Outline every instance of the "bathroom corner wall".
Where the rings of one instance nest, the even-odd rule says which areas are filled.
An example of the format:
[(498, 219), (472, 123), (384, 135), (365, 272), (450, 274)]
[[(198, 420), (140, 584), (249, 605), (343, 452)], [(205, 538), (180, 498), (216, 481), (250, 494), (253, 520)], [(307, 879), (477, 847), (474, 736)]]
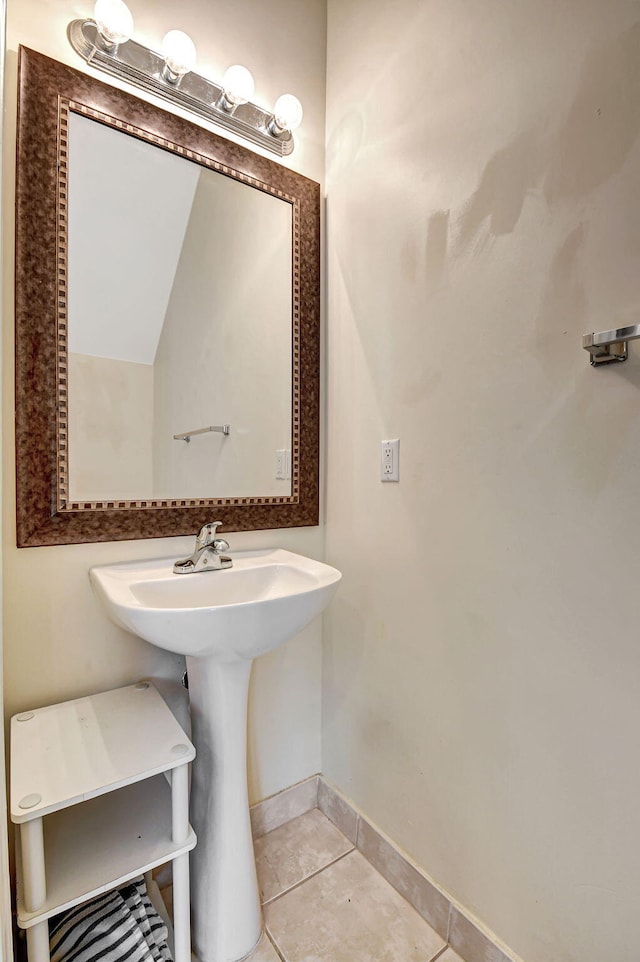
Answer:
[[(66, 25), (71, 18), (91, 15), (94, 3), (63, 0), (9, 0), (6, 87), (6, 138), (4, 154), (4, 229), (5, 233), (4, 296), (4, 493), (5, 705), (7, 714), (123, 685), (143, 676), (179, 679), (183, 669), (181, 659), (154, 648), (112, 626), (92, 596), (87, 574), (91, 565), (152, 556), (179, 556), (192, 550), (193, 538), (23, 549), (15, 548), (15, 505), (13, 331), (13, 220), (17, 49), (19, 42), (76, 68), (89, 70), (66, 42)], [(256, 77), (256, 102), (270, 104), (285, 90), (294, 90), (305, 106), (304, 124), (296, 137), (297, 149), (284, 163), (319, 182), (324, 178), (325, 0), (275, 0), (267, 5), (245, 0), (218, 0), (214, 6), (204, 0), (137, 0), (131, 3), (138, 38), (157, 48), (165, 31), (175, 26), (192, 34), (198, 47), (199, 69), (216, 78), (233, 62), (247, 63)], [(255, 663), (252, 682), (249, 727), (251, 801), (256, 801), (320, 770), (320, 688), (321, 626), (317, 621), (298, 638)], [(320, 558), (323, 552), (323, 533), (321, 527), (228, 534), (234, 548), (279, 546)]]
[[(621, 0), (531, 0), (470, 4), (464, 0), (329, 0), (327, 118), (328, 320), (328, 409), (327, 560), (344, 571), (343, 583), (328, 613), (323, 682), (323, 772), (449, 892), (528, 962), (637, 962), (640, 886), (637, 741), (640, 722), (637, 581), (640, 551), (640, 352), (634, 344), (628, 363), (594, 371), (581, 347), (581, 334), (637, 322), (640, 299), (640, 10)], [(400, 436), (400, 484), (379, 482), (379, 441)]]

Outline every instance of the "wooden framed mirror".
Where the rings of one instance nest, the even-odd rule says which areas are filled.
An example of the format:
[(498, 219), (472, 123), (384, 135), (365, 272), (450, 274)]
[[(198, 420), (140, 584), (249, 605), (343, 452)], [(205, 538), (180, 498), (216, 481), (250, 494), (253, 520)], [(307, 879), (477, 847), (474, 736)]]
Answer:
[(16, 210), (16, 449), (18, 546), (31, 546), (175, 536), (193, 533), (216, 515), (228, 531), (318, 524), (319, 422), (319, 185), (220, 136), (26, 48), (20, 48)]

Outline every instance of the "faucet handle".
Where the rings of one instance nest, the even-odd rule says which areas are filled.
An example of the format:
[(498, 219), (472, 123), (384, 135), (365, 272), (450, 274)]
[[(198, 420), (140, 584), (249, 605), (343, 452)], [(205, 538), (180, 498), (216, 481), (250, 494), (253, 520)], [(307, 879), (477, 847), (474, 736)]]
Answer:
[(196, 539), (196, 550), (199, 550), (209, 546), (213, 545), (216, 539), (216, 529), (224, 522), (220, 521), (216, 521), (203, 525)]

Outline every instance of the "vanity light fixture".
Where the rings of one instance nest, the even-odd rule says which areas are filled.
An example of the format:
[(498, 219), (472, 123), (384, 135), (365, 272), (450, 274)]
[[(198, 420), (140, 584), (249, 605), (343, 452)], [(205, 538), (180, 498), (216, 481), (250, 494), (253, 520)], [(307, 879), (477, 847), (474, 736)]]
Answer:
[(216, 106), (228, 113), (237, 107), (250, 101), (254, 93), (254, 78), (248, 69), (241, 65), (233, 65), (226, 70), (222, 82), (223, 91)]
[(298, 128), (302, 120), (303, 115), (302, 106), (299, 100), (294, 96), (290, 94), (284, 94), (277, 99), (274, 108), (274, 114), (269, 123), (268, 128), (270, 132), (276, 136), (287, 130), (292, 131)]
[(163, 72), (163, 78), (172, 84), (177, 84), (182, 77), (193, 69), (196, 61), (196, 48), (190, 37), (184, 32), (177, 30), (171, 30), (164, 37), (162, 43), (162, 51), (165, 61)]
[(253, 77), (247, 68), (236, 64), (227, 70), (220, 85), (194, 72), (196, 57), (195, 45), (188, 35), (178, 30), (171, 30), (164, 36), (160, 54), (132, 39), (133, 17), (123, 0), (96, 0), (93, 19), (77, 19), (70, 22), (67, 31), (69, 41), (74, 50), (91, 66), (113, 75), (213, 123), (220, 125), (254, 144), (279, 156), (289, 155), (294, 147), (293, 132), (302, 121), (302, 108), (298, 99), (289, 93), (279, 97), (272, 112), (250, 102), (254, 92)]
[(133, 19), (131, 13), (123, 0), (97, 0), (94, 10), (94, 15), (100, 40), (104, 49), (111, 50), (116, 46), (129, 40), (133, 32)]

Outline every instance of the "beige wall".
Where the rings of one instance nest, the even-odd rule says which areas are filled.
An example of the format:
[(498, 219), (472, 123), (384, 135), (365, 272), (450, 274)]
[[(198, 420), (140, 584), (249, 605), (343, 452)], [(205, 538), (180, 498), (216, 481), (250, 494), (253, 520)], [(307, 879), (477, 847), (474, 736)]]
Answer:
[[(154, 367), (154, 495), (163, 499), (181, 496), (204, 497), (206, 490), (218, 497), (291, 494), (290, 481), (276, 480), (276, 450), (291, 448), (291, 287), (292, 207), (287, 202), (205, 168), (200, 174), (157, 350)], [(172, 439), (175, 433), (229, 423), (230, 435), (216, 433), (193, 437), (188, 444)]]
[[(15, 128), (16, 53), (19, 42), (81, 69), (82, 63), (66, 42), (66, 24), (71, 17), (91, 14), (93, 3), (62, 0), (9, 0), (5, 165), (5, 203), (6, 259), (4, 267), (5, 311), (4, 453), (5, 665), (6, 708), (8, 713), (120, 685), (144, 675), (178, 678), (182, 668), (179, 658), (161, 652), (110, 625), (92, 595), (86, 573), (91, 565), (124, 559), (185, 554), (192, 547), (192, 538), (16, 550), (15, 545), (15, 491), (13, 445), (13, 320), (12, 301), (13, 199)], [(277, 0), (266, 7), (247, 0), (221, 0), (213, 7), (204, 0), (187, 0), (179, 6), (169, 0), (138, 0), (133, 7), (137, 36), (157, 47), (165, 30), (175, 26), (192, 33), (197, 40), (201, 67), (218, 77), (231, 62), (246, 62), (257, 76), (256, 100), (269, 104), (284, 90), (293, 89), (305, 105), (305, 119), (297, 137), (298, 147), (287, 164), (318, 181), (322, 177), (324, 162), (325, 11), (321, 0)], [(250, 710), (250, 795), (255, 800), (319, 770), (320, 625), (317, 621), (297, 640), (255, 663)], [(228, 535), (234, 548), (277, 545), (318, 557), (323, 549), (321, 528)], [(274, 52), (285, 49), (287, 56), (274, 56)]]
[[(637, 322), (640, 299), (640, 6), (618, 0), (532, 0), (471, 4), (464, 0), (329, 0), (327, 203), (329, 279), (327, 557), (345, 576), (328, 616), (323, 689), (323, 770), (373, 819), (528, 962), (637, 962), (640, 871), (638, 736), (640, 721), (637, 581), (640, 562), (640, 353), (634, 345), (628, 364), (593, 372), (581, 347), (582, 333)], [(379, 483), (379, 440), (401, 437), (400, 484)]]
[(154, 384), (154, 369), (151, 365), (69, 352), (68, 358), (69, 376), (69, 497), (72, 501), (112, 499), (133, 500), (150, 496), (153, 490), (152, 447)]

